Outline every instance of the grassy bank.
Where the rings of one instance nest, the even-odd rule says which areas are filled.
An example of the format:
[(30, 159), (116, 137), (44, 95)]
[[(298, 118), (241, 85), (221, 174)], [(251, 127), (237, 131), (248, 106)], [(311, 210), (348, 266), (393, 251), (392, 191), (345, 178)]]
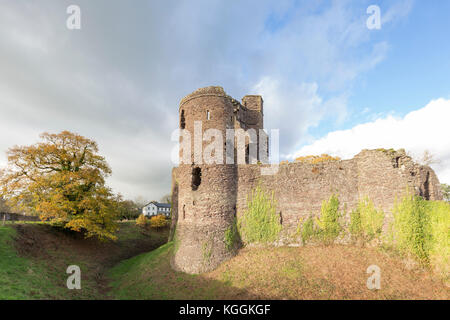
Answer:
[[(106, 298), (105, 293), (109, 290), (108, 280), (105, 276), (106, 270), (122, 260), (143, 252), (148, 252), (167, 242), (167, 230), (160, 232), (139, 229), (132, 221), (127, 223), (120, 223), (117, 242), (102, 243), (94, 239), (85, 239), (78, 234), (54, 228), (42, 223), (32, 223), (8, 224), (0, 227), (0, 299), (93, 299)], [(66, 270), (69, 265), (78, 265), (81, 270), (81, 290), (68, 290), (66, 286), (67, 277)]]
[[(237, 256), (223, 264), (215, 271), (199, 275), (191, 275), (174, 271), (170, 267), (170, 260), (173, 244), (169, 243), (152, 252), (140, 255), (122, 262), (110, 270), (111, 286), (110, 297), (117, 299), (449, 299), (449, 289), (438, 279), (432, 277), (429, 272), (417, 266), (409, 267), (401, 259), (374, 248), (365, 248), (354, 246), (327, 246), (260, 248), (247, 248), (240, 251)], [(377, 264), (381, 269), (381, 290), (369, 290), (365, 284), (369, 276), (366, 272), (368, 265)]]

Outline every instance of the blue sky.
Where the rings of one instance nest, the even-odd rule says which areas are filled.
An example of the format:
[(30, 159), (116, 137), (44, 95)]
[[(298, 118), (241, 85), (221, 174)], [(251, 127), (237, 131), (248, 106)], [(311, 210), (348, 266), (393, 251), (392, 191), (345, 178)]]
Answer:
[[(175, 146), (170, 134), (178, 127), (178, 104), (182, 97), (202, 86), (218, 85), (237, 100), (248, 94), (262, 94), (264, 101), (265, 126), (269, 129), (279, 129), (281, 158), (293, 159), (296, 155), (325, 152), (343, 157), (351, 157), (363, 148), (387, 147), (406, 148), (418, 157), (426, 148), (442, 161), (434, 167), (441, 181), (450, 183), (450, 142), (443, 138), (450, 114), (450, 44), (448, 40), (450, 3), (446, 1), (391, 0), (387, 1), (340, 1), (248, 0), (237, 1), (203, 0), (136, 1), (132, 4), (117, 0), (45, 0), (33, 2), (25, 0), (1, 0), (0, 8), (0, 151), (4, 152), (14, 144), (31, 144), (45, 131), (70, 130), (96, 140), (114, 172), (108, 181), (115, 190), (130, 198), (141, 196), (149, 200), (157, 199), (170, 191), (171, 154)], [(81, 10), (81, 30), (67, 30), (67, 6), (77, 4)], [(380, 30), (369, 30), (366, 25), (368, 5), (380, 6), (382, 24)], [(3, 152), (0, 156), (0, 165), (7, 163)]]
[(362, 81), (355, 85), (354, 94), (350, 101), (350, 107), (357, 109), (365, 105), (376, 112), (386, 112), (395, 111), (398, 115), (403, 115), (424, 105), (432, 99), (439, 97), (450, 98), (450, 41), (445, 40), (449, 39), (450, 21), (448, 15), (450, 8), (450, 1), (436, 1), (431, 4), (425, 1), (415, 1), (409, 14), (401, 21), (389, 27), (374, 32), (373, 41), (388, 41), (389, 47), (385, 60), (362, 76)]
[[(391, 114), (403, 116), (409, 112), (424, 106), (430, 101), (439, 97), (450, 98), (450, 42), (444, 39), (449, 39), (450, 21), (448, 14), (450, 10), (450, 2), (444, 1), (438, 1), (431, 3), (424, 1), (411, 1), (411, 8), (408, 14), (397, 21), (381, 28), (370, 32), (370, 40), (359, 50), (363, 50), (377, 42), (386, 42), (388, 46), (385, 58), (373, 68), (360, 75), (358, 79), (351, 86), (351, 92), (348, 102), (348, 108), (351, 115), (344, 123), (336, 123), (332, 121), (323, 121), (317, 128), (312, 128), (310, 132), (317, 138), (334, 129), (348, 129), (359, 123), (370, 120), (374, 115)], [(393, 3), (392, 1), (366, 1), (360, 8), (366, 8), (368, 4), (377, 3), (381, 9), (381, 13)]]

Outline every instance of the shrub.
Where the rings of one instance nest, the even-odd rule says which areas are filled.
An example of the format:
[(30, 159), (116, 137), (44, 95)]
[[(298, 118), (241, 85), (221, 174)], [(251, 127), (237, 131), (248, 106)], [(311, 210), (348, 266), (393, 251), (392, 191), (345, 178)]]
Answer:
[(450, 276), (450, 204), (442, 201), (428, 201), (427, 204), (431, 222), (431, 233), (430, 258), (430, 262), (439, 272), (448, 277)]
[(170, 224), (164, 215), (155, 215), (157, 216), (152, 216), (150, 220), (150, 227), (158, 229), (166, 227)]
[(321, 217), (318, 219), (316, 219), (317, 226), (319, 226), (318, 235), (322, 241), (326, 244), (330, 244), (334, 242), (339, 235), (343, 229), (341, 225), (340, 219), (342, 215), (339, 211), (339, 201), (337, 195), (332, 195), (328, 201), (323, 201), (321, 211)]
[(384, 212), (375, 208), (373, 203), (367, 197), (359, 201), (357, 208), (350, 213), (350, 226), (349, 230), (352, 238), (357, 239), (359, 238), (365, 241), (370, 241), (377, 238), (381, 235), (384, 219)]
[(356, 209), (351, 211), (350, 216), (350, 223), (349, 228), (350, 236), (351, 234), (353, 240), (356, 240), (362, 238), (363, 233), (361, 219), (361, 214), (358, 208)]
[(446, 201), (450, 203), (450, 185), (446, 184), (441, 184), (441, 188), (443, 196), (444, 201)]
[(137, 225), (141, 227), (145, 227), (147, 226), (149, 222), (146, 216), (142, 214), (137, 218), (136, 222), (136, 226)]
[(429, 254), (432, 241), (432, 233), (430, 215), (429, 215), (426, 201), (415, 195), (408, 194), (401, 201), (396, 203), (394, 209), (394, 214), (393, 229), (392, 227), (394, 245), (401, 251), (405, 253), (411, 254), (416, 257), (419, 261), (425, 264), (429, 263)]
[(301, 233), (301, 237), (303, 245), (304, 245), (316, 236), (317, 236), (317, 229), (316, 231), (314, 224), (314, 220), (311, 218), (313, 217), (309, 217), (303, 225), (302, 228)]
[(295, 162), (299, 162), (315, 164), (323, 162), (338, 161), (342, 159), (338, 157), (333, 157), (327, 154), (323, 154), (319, 156), (318, 155), (314, 155), (302, 156), (295, 159)]
[(280, 223), (278, 214), (276, 212), (276, 202), (274, 198), (274, 194), (269, 195), (262, 190), (260, 186), (257, 186), (252, 192), (250, 200), (247, 197), (247, 209), (239, 219), (238, 222), (238, 229), (244, 243), (268, 243), (276, 240), (282, 228)]

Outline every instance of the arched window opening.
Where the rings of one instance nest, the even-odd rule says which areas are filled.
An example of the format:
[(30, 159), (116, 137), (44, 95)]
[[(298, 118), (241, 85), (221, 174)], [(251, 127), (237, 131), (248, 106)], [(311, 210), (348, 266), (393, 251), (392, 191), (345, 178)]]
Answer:
[(198, 167), (196, 167), (192, 169), (192, 181), (191, 186), (193, 191), (196, 191), (200, 185), (201, 183), (201, 169)]
[(206, 113), (207, 117), (207, 120), (210, 120), (211, 116), (210, 118), (210, 112), (208, 109)]

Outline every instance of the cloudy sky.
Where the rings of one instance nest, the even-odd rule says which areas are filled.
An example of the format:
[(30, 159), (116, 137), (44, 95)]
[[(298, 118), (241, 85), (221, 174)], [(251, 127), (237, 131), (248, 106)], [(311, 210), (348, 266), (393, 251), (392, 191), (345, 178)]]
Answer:
[[(405, 0), (385, 1), (214, 1), (150, 1), (74, 0), (0, 0), (0, 166), (6, 163), (4, 152), (13, 145), (34, 144), (41, 132), (73, 131), (97, 141), (114, 172), (108, 182), (115, 190), (130, 198), (157, 199), (170, 192), (171, 152), (175, 146), (170, 135), (177, 126), (179, 100), (197, 88), (210, 85), (221, 85), (227, 93), (238, 99), (247, 94), (263, 94), (266, 127), (280, 129), (281, 159), (292, 159), (297, 155), (328, 153), (348, 158), (364, 148), (405, 148), (418, 156), (427, 149), (442, 161), (434, 167), (441, 181), (450, 183), (450, 145), (447, 127), (450, 121), (450, 44), (448, 40), (450, 1), (433, 2)], [(81, 30), (69, 30), (66, 26), (67, 6), (77, 4), (81, 10)], [(370, 15), (366, 11), (370, 5), (378, 5), (381, 10), (381, 29), (367, 29), (366, 22)]]

